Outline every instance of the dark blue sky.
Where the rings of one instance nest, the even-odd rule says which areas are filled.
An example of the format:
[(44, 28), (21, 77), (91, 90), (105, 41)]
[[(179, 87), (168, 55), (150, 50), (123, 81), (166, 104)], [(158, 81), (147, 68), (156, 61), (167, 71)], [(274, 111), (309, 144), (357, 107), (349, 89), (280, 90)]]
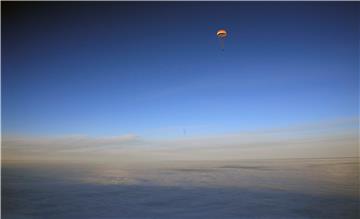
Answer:
[[(117, 2), (97, 3), (93, 2), (30, 3), (8, 2), (2, 4), (2, 114), (3, 134), (63, 135), (72, 134), (83, 134), (99, 136), (132, 133), (145, 136), (181, 136), (183, 126), (191, 135), (233, 132), (352, 117), (356, 117), (358, 112), (359, 4), (348, 2), (285, 2), (269, 3), (259, 2), (195, 3), (185, 2), (131, 3)], [(230, 34), (225, 43), (225, 52), (221, 51), (215, 31), (220, 28), (226, 28)]]

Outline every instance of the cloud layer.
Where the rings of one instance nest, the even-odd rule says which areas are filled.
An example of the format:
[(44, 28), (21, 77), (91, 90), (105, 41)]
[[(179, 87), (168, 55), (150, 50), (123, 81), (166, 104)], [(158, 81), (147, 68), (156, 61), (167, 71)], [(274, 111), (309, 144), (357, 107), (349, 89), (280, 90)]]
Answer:
[(93, 160), (128, 162), (171, 160), (210, 160), (272, 158), (315, 157), (349, 157), (358, 156), (358, 119), (347, 119), (315, 124), (309, 124), (289, 127), (219, 135), (193, 137), (189, 138), (158, 139), (142, 138), (133, 134), (98, 138), (80, 135), (56, 137), (14, 136), (4, 136), (2, 142), (3, 160), (32, 160), (36, 161), (47, 160), (72, 160), (76, 161)]

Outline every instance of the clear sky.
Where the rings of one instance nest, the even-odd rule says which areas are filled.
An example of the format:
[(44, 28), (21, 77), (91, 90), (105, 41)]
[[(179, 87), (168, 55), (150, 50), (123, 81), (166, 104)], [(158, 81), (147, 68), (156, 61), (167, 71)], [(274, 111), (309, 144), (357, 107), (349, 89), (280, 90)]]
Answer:
[[(317, 122), (358, 117), (359, 3), (313, 2), (289, 2), (265, 3), (261, 2), (201, 3), (180, 2), (136, 3), (113, 2), (103, 3), (14, 3), (6, 2), (2, 8), (2, 130), (5, 135), (61, 136), (66, 135), (111, 136), (131, 134), (148, 137), (182, 136), (184, 127), (188, 135), (210, 135)], [(228, 29), (229, 35), (225, 42), (225, 51), (221, 51), (216, 32), (220, 28)]]

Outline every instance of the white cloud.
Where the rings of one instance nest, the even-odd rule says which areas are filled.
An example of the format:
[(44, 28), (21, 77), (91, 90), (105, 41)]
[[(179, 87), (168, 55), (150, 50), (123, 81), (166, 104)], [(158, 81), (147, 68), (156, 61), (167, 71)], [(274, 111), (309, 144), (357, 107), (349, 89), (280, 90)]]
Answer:
[(95, 160), (137, 161), (156, 160), (200, 160), (264, 158), (309, 157), (327, 157), (358, 156), (358, 119), (340, 120), (329, 122), (255, 131), (221, 135), (176, 138), (170, 139), (144, 139), (132, 134), (118, 136), (98, 138), (80, 135), (57, 137), (11, 136), (5, 136), (2, 140), (3, 158), (10, 160), (19, 160), (23, 159), (38, 160), (46, 159)]
[(126, 135), (96, 138), (92, 137), (79, 135), (75, 135), (58, 137), (45, 137), (23, 136), (17, 136), (3, 137), (2, 144), (2, 148), (6, 151), (47, 151), (90, 150), (98, 148), (115, 147), (124, 147), (129, 146), (136, 143), (140, 141), (139, 137), (135, 135), (131, 134)]

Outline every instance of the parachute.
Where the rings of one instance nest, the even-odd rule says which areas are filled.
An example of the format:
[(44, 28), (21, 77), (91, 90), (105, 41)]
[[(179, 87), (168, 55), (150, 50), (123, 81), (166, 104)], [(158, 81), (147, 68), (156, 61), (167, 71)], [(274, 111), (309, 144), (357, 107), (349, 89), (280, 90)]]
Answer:
[(226, 38), (228, 34), (226, 30), (225, 29), (222, 29), (218, 30), (216, 34), (219, 39), (222, 51), (224, 51), (224, 44), (225, 38)]

